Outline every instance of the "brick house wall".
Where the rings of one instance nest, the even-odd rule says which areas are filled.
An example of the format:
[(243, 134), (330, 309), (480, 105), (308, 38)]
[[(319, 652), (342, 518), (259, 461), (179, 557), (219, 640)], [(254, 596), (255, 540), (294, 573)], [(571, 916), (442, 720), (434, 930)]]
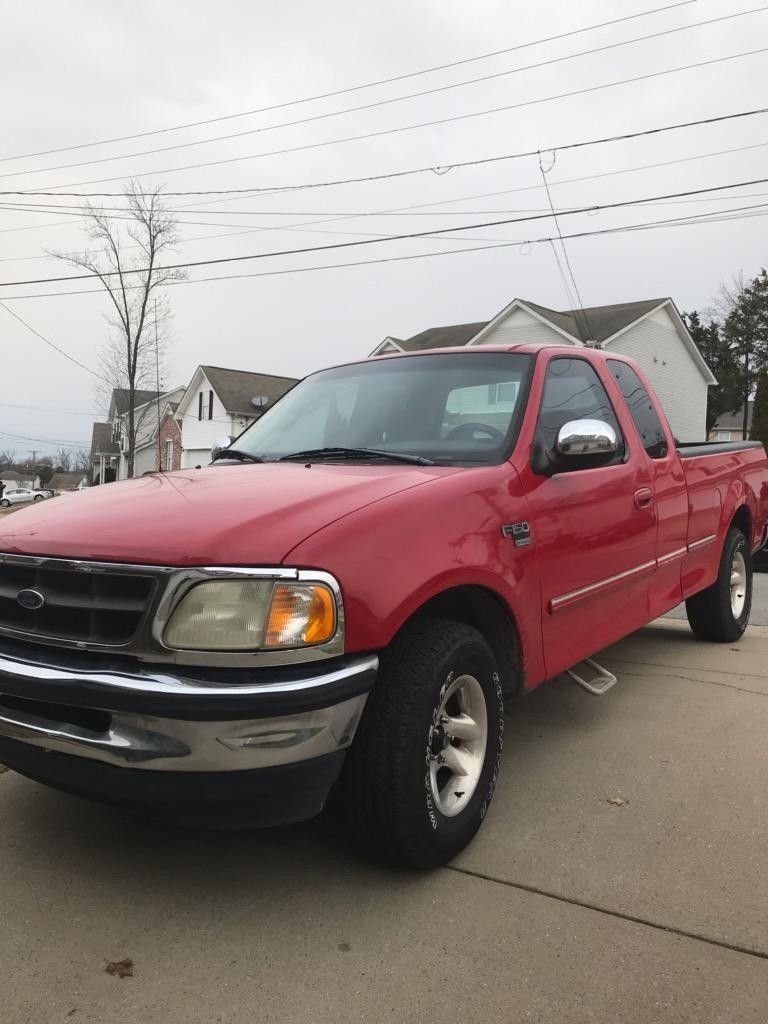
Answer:
[[(160, 430), (160, 450), (156, 456), (160, 461), (159, 470), (164, 471), (178, 470), (181, 466), (182, 446), (182, 436), (180, 424), (171, 414), (166, 414), (161, 423)], [(169, 452), (169, 442), (172, 452), (170, 461), (168, 457)]]

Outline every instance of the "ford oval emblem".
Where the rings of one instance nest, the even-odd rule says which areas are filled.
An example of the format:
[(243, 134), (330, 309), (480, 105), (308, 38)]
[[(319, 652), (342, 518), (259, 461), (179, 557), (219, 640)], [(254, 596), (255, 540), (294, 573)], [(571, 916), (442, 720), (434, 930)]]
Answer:
[(23, 589), (16, 596), (17, 603), (24, 608), (32, 611), (40, 609), (45, 603), (45, 599), (44, 595), (37, 591), (32, 589)]

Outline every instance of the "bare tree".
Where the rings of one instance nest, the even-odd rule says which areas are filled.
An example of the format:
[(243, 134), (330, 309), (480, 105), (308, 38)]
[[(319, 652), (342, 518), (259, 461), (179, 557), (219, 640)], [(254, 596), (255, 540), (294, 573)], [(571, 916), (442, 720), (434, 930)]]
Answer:
[(15, 450), (9, 449), (0, 450), (0, 468), (7, 469), (15, 464), (16, 453)]
[(89, 472), (92, 469), (91, 464), (90, 453), (85, 449), (74, 450), (72, 462), (72, 470), (85, 473)]
[[(107, 318), (111, 331), (101, 356), (101, 377), (110, 392), (117, 387), (126, 391), (126, 454), (128, 477), (134, 476), (137, 424), (135, 414), (137, 390), (156, 388), (157, 365), (167, 342), (170, 308), (163, 287), (169, 283), (184, 278), (184, 271), (166, 268), (169, 253), (177, 242), (176, 221), (163, 202), (161, 187), (146, 191), (134, 180), (123, 189), (126, 200), (126, 214), (116, 217), (88, 203), (83, 209), (89, 239), (93, 246), (83, 253), (52, 253), (59, 258), (98, 277), (110, 301), (110, 312)], [(160, 352), (156, 352), (155, 314)]]
[(56, 468), (61, 471), (70, 471), (72, 467), (72, 452), (69, 448), (61, 447), (57, 451), (54, 457), (54, 463)]

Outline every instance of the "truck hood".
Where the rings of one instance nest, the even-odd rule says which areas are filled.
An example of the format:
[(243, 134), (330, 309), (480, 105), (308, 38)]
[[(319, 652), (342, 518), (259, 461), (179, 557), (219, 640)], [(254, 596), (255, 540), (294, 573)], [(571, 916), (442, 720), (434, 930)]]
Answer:
[(320, 529), (380, 499), (458, 472), (452, 468), (397, 465), (266, 464), (223, 465), (153, 475), (119, 483), (113, 483), (50, 499), (0, 519), (0, 552), (128, 563), (172, 565), (240, 565), (279, 564), (290, 550)]

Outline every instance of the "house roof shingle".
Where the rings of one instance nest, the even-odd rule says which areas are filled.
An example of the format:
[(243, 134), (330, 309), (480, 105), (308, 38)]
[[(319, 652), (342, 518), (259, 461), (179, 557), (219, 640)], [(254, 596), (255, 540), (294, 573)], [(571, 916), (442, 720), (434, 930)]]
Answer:
[[(726, 413), (719, 416), (712, 429), (736, 430), (741, 431), (743, 424), (743, 406), (735, 413)], [(753, 414), (754, 400), (748, 401), (748, 431), (751, 427)]]
[[(128, 403), (129, 393), (128, 389), (116, 388), (112, 392), (112, 403), (114, 404), (116, 415), (122, 415), (128, 411)], [(134, 409), (157, 398), (158, 394), (164, 394), (155, 390), (137, 390), (134, 393)]]
[[(668, 300), (664, 297), (640, 301), (559, 311), (522, 299), (522, 303), (540, 316), (572, 337), (584, 342), (591, 341), (602, 342)], [(407, 351), (416, 351), (440, 347), (460, 347), (465, 345), (491, 322), (487, 321), (475, 323), (441, 327), (428, 329), (400, 342), (402, 348)]]
[(542, 316), (583, 342), (590, 341), (602, 342), (668, 300), (663, 297), (654, 299), (562, 311), (554, 311), (530, 302), (524, 303)]
[(205, 374), (228, 413), (253, 416), (258, 412), (251, 402), (252, 397), (267, 396), (270, 404), (280, 398), (298, 382), (295, 378), (272, 375), (205, 365), (201, 365), (201, 369)]
[(118, 443), (112, 440), (112, 424), (108, 423), (94, 423), (92, 431), (91, 452), (91, 459), (93, 460), (100, 455), (115, 455), (119, 454), (119, 447)]
[(62, 471), (55, 472), (48, 482), (47, 487), (53, 489), (59, 489), (76, 488), (86, 475), (82, 472), (78, 471)]
[(465, 345), (483, 328), (487, 325), (488, 321), (475, 323), (430, 328), (400, 342), (401, 347), (408, 351), (417, 351), (442, 347), (460, 347)]

